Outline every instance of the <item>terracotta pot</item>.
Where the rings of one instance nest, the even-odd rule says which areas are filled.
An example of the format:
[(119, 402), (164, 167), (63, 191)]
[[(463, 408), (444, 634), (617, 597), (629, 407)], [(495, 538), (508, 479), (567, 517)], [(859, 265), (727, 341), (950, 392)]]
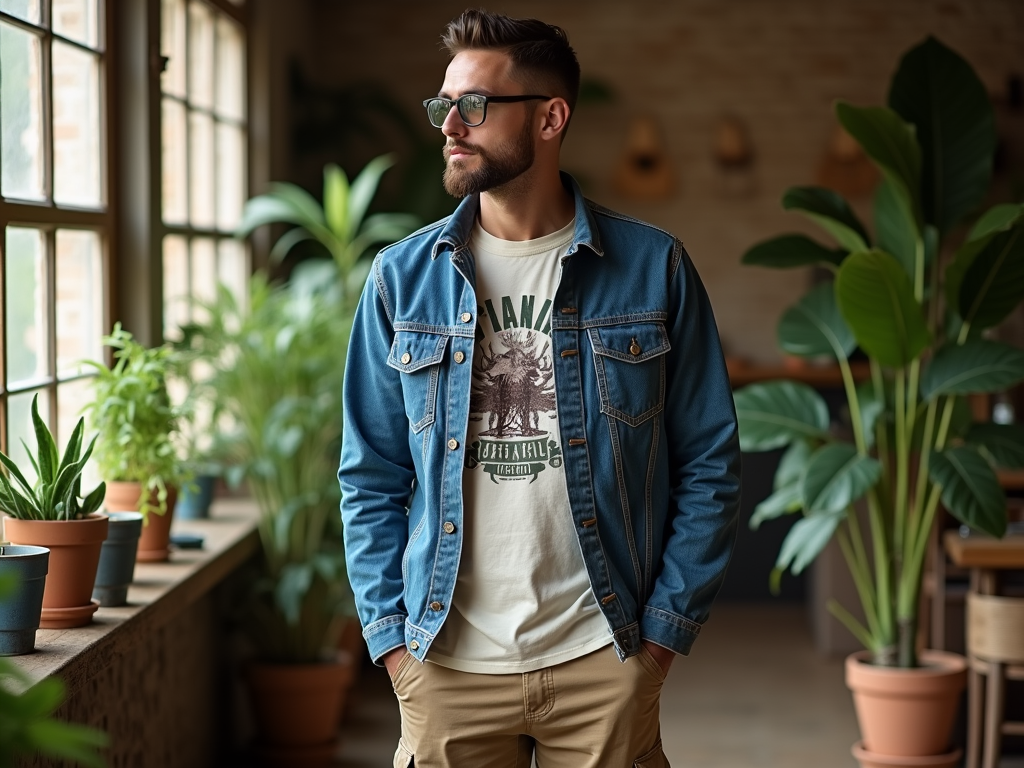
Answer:
[[(881, 758), (943, 756), (949, 751), (952, 729), (967, 678), (967, 660), (962, 655), (939, 651), (925, 650), (919, 656), (919, 668), (907, 669), (876, 666), (870, 663), (870, 654), (864, 650), (846, 658), (846, 683), (852, 692), (863, 741), (862, 748)], [(890, 762), (880, 765), (902, 765)]]
[(861, 742), (857, 742), (850, 751), (859, 762), (862, 768), (959, 768), (962, 755), (962, 749), (956, 749), (951, 752), (940, 755), (917, 757), (904, 757), (881, 755), (867, 751), (863, 747)]
[[(163, 515), (147, 514), (138, 546), (137, 562), (160, 562), (168, 560), (170, 552), (169, 542), (177, 491), (174, 487), (167, 487), (167, 512)], [(108, 481), (104, 505), (109, 512), (138, 511), (141, 505), (142, 491), (142, 484), (137, 482)], [(150, 503), (155, 506), (158, 504), (155, 490), (150, 493)]]
[(40, 627), (46, 629), (70, 628), (89, 624), (99, 604), (91, 600), (101, 549), (108, 532), (108, 517), (98, 513), (81, 520), (63, 521), (42, 521), (8, 518), (4, 519), (4, 530), (11, 543), (45, 547), (50, 550), (49, 569), (46, 578)]
[[(246, 678), (251, 695), (261, 753), (275, 764), (280, 756), (282, 765), (323, 765), (330, 761), (337, 735), (344, 677), (348, 673), (344, 664), (333, 662), (300, 664), (268, 663), (252, 663), (246, 670)], [(314, 762), (323, 756), (324, 762)]]

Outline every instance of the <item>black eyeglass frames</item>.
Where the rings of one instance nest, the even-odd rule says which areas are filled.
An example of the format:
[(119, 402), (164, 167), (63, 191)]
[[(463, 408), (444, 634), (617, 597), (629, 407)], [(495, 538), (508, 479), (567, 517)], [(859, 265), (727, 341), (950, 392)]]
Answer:
[(436, 97), (425, 100), (423, 104), (427, 111), (428, 118), (434, 127), (441, 128), (453, 106), (457, 106), (460, 117), (467, 127), (475, 127), (481, 125), (486, 118), (487, 106), (489, 102), (500, 103), (508, 103), (519, 102), (537, 99), (546, 100), (554, 97), (538, 95), (498, 96), (487, 96), (476, 94), (465, 94), (454, 100), (442, 97)]

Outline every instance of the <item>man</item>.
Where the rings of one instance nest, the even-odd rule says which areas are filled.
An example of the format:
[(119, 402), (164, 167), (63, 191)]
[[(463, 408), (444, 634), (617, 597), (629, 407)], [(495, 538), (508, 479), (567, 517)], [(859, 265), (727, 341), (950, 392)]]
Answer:
[(526, 767), (534, 754), (540, 768), (666, 766), (658, 723), (660, 688), (675, 654), (688, 654), (722, 579), (733, 545), (738, 494), (738, 443), (731, 391), (708, 298), (680, 242), (662, 231), (584, 200), (575, 181), (558, 170), (559, 151), (579, 90), (579, 66), (563, 30), (536, 20), (518, 20), (482, 11), (467, 11), (449, 25), (442, 39), (452, 58), (438, 97), (424, 101), (430, 121), (445, 135), (445, 189), (464, 200), (454, 214), (379, 252), (361, 300), (352, 332), (345, 387), (345, 429), (340, 472), (349, 574), (371, 656), (388, 668), (402, 710), (402, 734), (394, 766), (481, 768)]

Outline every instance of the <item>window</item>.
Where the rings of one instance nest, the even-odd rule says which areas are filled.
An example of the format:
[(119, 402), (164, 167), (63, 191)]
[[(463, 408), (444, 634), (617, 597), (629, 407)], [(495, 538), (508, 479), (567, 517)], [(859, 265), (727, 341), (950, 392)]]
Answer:
[(161, 0), (161, 52), (167, 62), (161, 76), (162, 185), (164, 336), (174, 338), (178, 325), (196, 316), (198, 301), (213, 299), (219, 281), (227, 285), (238, 297), (243, 295), (249, 270), (246, 246), (232, 237), (247, 195), (247, 130), (245, 32), (237, 11), (227, 4), (215, 5), (198, 0)]
[(106, 136), (108, 75), (105, 24), (109, 0), (0, 0), (0, 286), (0, 448), (22, 467), (28, 466), (21, 440), (35, 448), (29, 412), (32, 399), (38, 394), (40, 411), (61, 443), (65, 443), (89, 394), (88, 369), (80, 361), (102, 356), (101, 338), (109, 323), (109, 236), (113, 226), (106, 195), (110, 177)]

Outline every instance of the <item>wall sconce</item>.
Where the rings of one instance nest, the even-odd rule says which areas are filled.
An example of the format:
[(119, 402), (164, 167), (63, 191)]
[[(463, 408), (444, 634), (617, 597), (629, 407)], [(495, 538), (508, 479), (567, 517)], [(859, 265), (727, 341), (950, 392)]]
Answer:
[(754, 172), (755, 151), (746, 124), (736, 115), (726, 115), (720, 120), (716, 129), (713, 153), (714, 160), (718, 170), (717, 183), (719, 194), (728, 197), (743, 197), (751, 195), (756, 190), (756, 180)]
[(632, 119), (627, 130), (626, 146), (617, 164), (613, 179), (613, 185), (617, 193), (629, 198), (652, 201), (669, 198), (675, 190), (676, 178), (671, 166), (660, 127), (652, 116), (639, 116)]

